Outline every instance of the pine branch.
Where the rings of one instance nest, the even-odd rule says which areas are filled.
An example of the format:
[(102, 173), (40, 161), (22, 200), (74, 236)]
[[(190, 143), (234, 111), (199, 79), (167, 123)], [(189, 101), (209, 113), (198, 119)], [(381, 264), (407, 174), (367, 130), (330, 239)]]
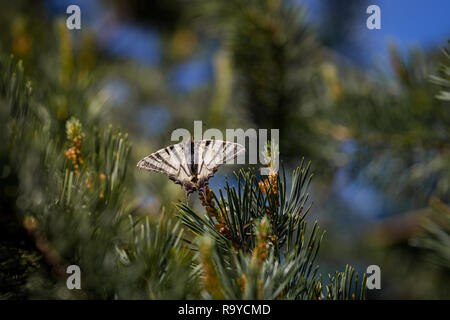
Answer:
[(449, 47), (442, 49), (442, 59), (443, 61), (439, 64), (438, 69), (438, 75), (430, 75), (430, 81), (438, 86), (442, 87), (441, 92), (435, 98), (445, 101), (450, 101), (450, 41), (448, 39)]
[(410, 240), (410, 245), (424, 249), (435, 263), (445, 268), (450, 269), (450, 207), (435, 197), (430, 200), (431, 214), (423, 218), (420, 224), (420, 232)]
[[(309, 172), (310, 164), (305, 165), (303, 159), (300, 165), (293, 173), (290, 193), (286, 192), (286, 177), (280, 178), (277, 172), (273, 172), (263, 181), (259, 182), (253, 169), (241, 170), (236, 174), (237, 186), (230, 186), (227, 180), (223, 190), (219, 189), (219, 196), (207, 188), (206, 195), (200, 196), (207, 213), (199, 215), (185, 203), (177, 204), (179, 218), (185, 227), (195, 235), (194, 250), (198, 251), (197, 259), (203, 281), (203, 289), (202, 294), (203, 298), (226, 299), (324, 299), (322, 281), (318, 274), (318, 267), (315, 262), (324, 233), (320, 229), (316, 222), (309, 232), (305, 218), (311, 206), (308, 202), (308, 189), (312, 176)], [(343, 273), (337, 273), (328, 287), (327, 299), (355, 298), (357, 289), (348, 284), (353, 281), (354, 270), (350, 269)]]
[[(134, 213), (128, 205), (131, 198), (127, 191), (127, 170), (130, 147), (127, 135), (111, 127), (106, 128), (100, 123), (98, 127), (89, 126), (89, 118), (69, 117), (62, 127), (57, 113), (52, 112), (51, 103), (39, 101), (44, 95), (32, 96), (20, 64), (17, 68), (7, 65), (10, 71), (1, 74), (0, 85), (2, 131), (1, 157), (17, 178), (13, 182), (18, 192), (12, 202), (21, 204), (17, 207), (17, 218), (21, 221), (54, 273), (41, 281), (50, 283), (46, 292), (45, 287), (30, 285), (32, 293), (54, 298), (167, 298), (172, 297), (187, 298), (196, 292), (194, 283), (188, 286), (184, 285), (195, 278), (196, 273), (192, 270), (191, 254), (180, 246), (180, 227), (164, 220), (154, 225), (147, 221), (129, 225), (128, 217)], [(66, 278), (65, 267), (71, 263), (80, 266), (82, 273), (82, 291), (68, 292), (65, 282)], [(79, 101), (92, 99), (90, 91), (80, 91), (86, 96)], [(63, 135), (54, 134), (62, 128), (66, 129)], [(78, 108), (78, 104), (71, 104), (74, 109)], [(142, 237), (134, 237), (138, 233)], [(129, 264), (124, 263), (128, 258)]]
[(327, 298), (331, 300), (353, 300), (357, 299), (359, 293), (359, 299), (365, 299), (366, 287), (366, 277), (367, 276), (363, 275), (362, 286), (358, 291), (358, 275), (353, 268), (347, 265), (344, 272), (336, 272), (333, 276), (329, 275), (331, 283), (327, 287)]

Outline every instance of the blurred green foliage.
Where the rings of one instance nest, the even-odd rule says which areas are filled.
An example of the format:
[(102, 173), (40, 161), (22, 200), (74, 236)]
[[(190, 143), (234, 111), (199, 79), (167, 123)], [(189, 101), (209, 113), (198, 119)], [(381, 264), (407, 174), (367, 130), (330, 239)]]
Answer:
[[(130, 298), (320, 298), (339, 299), (358, 298), (353, 268), (334, 273), (349, 261), (364, 272), (364, 265), (379, 263), (386, 285), (382, 294), (369, 292), (369, 297), (396, 298), (449, 298), (448, 222), (445, 217), (450, 198), (449, 109), (449, 50), (425, 52), (413, 51), (403, 59), (393, 45), (390, 56), (392, 74), (367, 75), (327, 47), (339, 45), (340, 41), (317, 32), (308, 24), (303, 6), (287, 1), (140, 1), (102, 1), (116, 21), (135, 22), (158, 32), (162, 59), (154, 66), (111, 55), (95, 27), (84, 25), (81, 32), (68, 32), (63, 19), (50, 16), (41, 2), (21, 0), (3, 4), (0, 13), (0, 122), (0, 196), (0, 298)], [(198, 214), (205, 206), (196, 201), (174, 207), (173, 202), (184, 197), (182, 191), (161, 175), (138, 175), (133, 166), (140, 157), (168, 144), (171, 130), (181, 127), (191, 129), (194, 120), (203, 119), (206, 128), (280, 128), (280, 154), (288, 175), (276, 181), (280, 190), (310, 177), (303, 171), (290, 174), (300, 155), (312, 160), (316, 174), (313, 196), (325, 211), (329, 232), (319, 260), (330, 272), (330, 281), (321, 279), (317, 261), (310, 255), (302, 236), (306, 231), (314, 248), (323, 234), (306, 229), (307, 219), (291, 220), (292, 208), (283, 207), (262, 190), (258, 178), (243, 170), (236, 180), (239, 188), (225, 182), (213, 201), (221, 211), (234, 210), (222, 218)], [(355, 176), (362, 175), (387, 199), (407, 203), (412, 213), (399, 214), (398, 222), (385, 221), (379, 228), (368, 225), (352, 227), (332, 188), (337, 171), (350, 166)], [(174, 88), (170, 78), (175, 68), (193, 59), (199, 60), (211, 58), (213, 73), (211, 81), (187, 92)], [(83, 291), (67, 291), (65, 268), (69, 263), (81, 266)], [(169, 114), (166, 123), (142, 112), (156, 110), (155, 104)], [(264, 249), (257, 244), (269, 231), (279, 235)], [(264, 220), (266, 200), (281, 220)], [(355, 153), (343, 153), (341, 144), (350, 142), (356, 146)], [(146, 132), (152, 119), (162, 128)], [(285, 238), (299, 231), (290, 246)], [(298, 201), (305, 201), (305, 192), (293, 196)], [(259, 202), (246, 201), (254, 194), (260, 195)], [(255, 263), (257, 254), (263, 254), (262, 264)], [(216, 225), (230, 232), (225, 238)]]

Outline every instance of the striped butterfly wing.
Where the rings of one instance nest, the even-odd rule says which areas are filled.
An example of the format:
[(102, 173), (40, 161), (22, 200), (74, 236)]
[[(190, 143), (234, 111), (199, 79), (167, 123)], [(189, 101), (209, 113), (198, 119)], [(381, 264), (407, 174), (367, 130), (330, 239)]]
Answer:
[(138, 162), (137, 167), (140, 169), (162, 173), (166, 175), (177, 184), (179, 184), (187, 190), (189, 190), (193, 187), (190, 178), (192, 175), (190, 161), (191, 157), (190, 142), (185, 143), (181, 143), (169, 146), (153, 153), (147, 156)]
[(192, 140), (185, 143), (181, 143), (169, 146), (149, 155), (138, 162), (137, 167), (141, 169), (162, 173), (168, 176), (171, 180), (185, 188), (187, 195), (197, 190), (202, 190), (208, 184), (210, 179), (221, 165), (229, 162), (246, 149), (241, 144), (218, 140), (212, 140), (192, 141)]
[(195, 151), (194, 156), (197, 164), (198, 189), (202, 190), (209, 183), (209, 179), (214, 176), (215, 173), (221, 165), (229, 163), (241, 153), (245, 151), (245, 148), (239, 144), (226, 141), (216, 140), (204, 140), (200, 141), (194, 142), (194, 149)]

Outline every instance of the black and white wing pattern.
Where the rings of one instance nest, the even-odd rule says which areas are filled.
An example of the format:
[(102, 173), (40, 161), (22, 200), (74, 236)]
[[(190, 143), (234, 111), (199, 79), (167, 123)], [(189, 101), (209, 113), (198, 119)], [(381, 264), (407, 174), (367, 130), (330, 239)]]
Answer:
[(246, 150), (241, 144), (218, 140), (206, 140), (196, 141), (190, 140), (190, 141), (169, 146), (149, 155), (138, 162), (137, 167), (141, 169), (162, 173), (166, 175), (177, 184), (185, 188), (187, 195), (197, 190), (202, 190), (208, 184), (210, 179), (221, 165), (229, 162)]
[(226, 141), (216, 140), (203, 140), (195, 142), (195, 149), (198, 153), (195, 155), (199, 158), (195, 160), (198, 164), (197, 173), (199, 191), (202, 190), (209, 183), (209, 179), (214, 176), (215, 173), (222, 164), (228, 164), (246, 149), (240, 144)]
[(181, 185), (186, 188), (191, 183), (190, 178), (192, 175), (188, 159), (185, 158), (189, 154), (186, 149), (186, 143), (181, 143), (169, 146), (155, 152), (144, 158), (138, 162), (137, 167), (140, 169), (162, 173), (166, 175), (176, 183)]

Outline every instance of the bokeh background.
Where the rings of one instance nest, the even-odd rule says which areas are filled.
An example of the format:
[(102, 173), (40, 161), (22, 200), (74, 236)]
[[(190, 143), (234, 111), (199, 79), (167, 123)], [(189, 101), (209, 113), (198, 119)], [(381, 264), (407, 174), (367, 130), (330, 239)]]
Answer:
[[(33, 83), (33, 93), (51, 106), (60, 128), (52, 134), (65, 136), (65, 122), (72, 116), (86, 120), (83, 124), (86, 128), (111, 125), (127, 133), (132, 148), (127, 172), (129, 195), (127, 205), (155, 220), (164, 210), (171, 214), (173, 202), (184, 198), (184, 192), (162, 175), (139, 172), (133, 168), (140, 158), (169, 144), (172, 131), (178, 128), (193, 130), (194, 120), (202, 120), (205, 128), (275, 128), (280, 129), (280, 158), (288, 172), (304, 157), (311, 161), (314, 174), (311, 196), (314, 203), (309, 219), (316, 220), (328, 231), (319, 256), (320, 272), (325, 275), (350, 263), (361, 274), (373, 263), (381, 268), (381, 290), (369, 290), (368, 299), (450, 299), (450, 293), (450, 148), (449, 61), (445, 54), (450, 33), (450, 2), (442, 0), (416, 0), (338, 1), (330, 0), (204, 1), (74, 0), (4, 1), (0, 3), (0, 55), (20, 59), (27, 76)], [(26, 264), (30, 274), (11, 281), (7, 272), (9, 259), (28, 246), (14, 245), (24, 235), (12, 228), (7, 215), (2, 220), (2, 268), (1, 296), (7, 298), (54, 297), (48, 293), (52, 284), (36, 274), (44, 262)], [(11, 186), (17, 184), (5, 166), (1, 169), (2, 214), (15, 212), (24, 201)], [(65, 27), (66, 9), (71, 3), (81, 7), (81, 30), (69, 30)], [(381, 30), (368, 30), (366, 9), (371, 3), (381, 7)], [(232, 180), (231, 169), (224, 168), (210, 181), (213, 191), (223, 186), (225, 176)]]

